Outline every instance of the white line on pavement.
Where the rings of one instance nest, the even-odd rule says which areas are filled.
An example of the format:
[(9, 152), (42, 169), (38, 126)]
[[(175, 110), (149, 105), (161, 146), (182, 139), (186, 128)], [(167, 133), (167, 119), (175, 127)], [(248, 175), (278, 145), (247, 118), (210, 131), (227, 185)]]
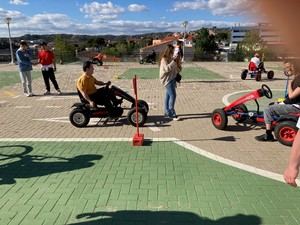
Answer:
[(27, 109), (32, 108), (32, 106), (15, 106), (16, 109)]

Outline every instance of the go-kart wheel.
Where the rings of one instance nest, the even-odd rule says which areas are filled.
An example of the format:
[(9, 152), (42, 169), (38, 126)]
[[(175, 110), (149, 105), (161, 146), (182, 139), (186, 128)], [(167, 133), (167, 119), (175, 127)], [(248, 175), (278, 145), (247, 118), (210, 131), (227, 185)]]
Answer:
[(247, 116), (245, 115), (241, 115), (241, 113), (248, 113), (248, 109), (247, 109), (246, 105), (242, 104), (240, 105), (239, 105), (233, 108), (232, 110), (235, 111), (235, 114), (232, 115), (232, 118), (239, 123), (244, 122), (247, 118)]
[(70, 114), (69, 117), (69, 119), (72, 125), (74, 125), (76, 127), (81, 128), (87, 126), (90, 120), (90, 118), (87, 112), (82, 110), (83, 109), (73, 109)]
[(139, 62), (140, 64), (144, 64), (144, 60), (142, 58)]
[[(138, 100), (138, 107), (144, 109), (147, 114), (148, 114), (149, 110), (149, 106), (147, 102), (143, 100)], [(131, 106), (131, 108), (134, 108), (135, 107), (135, 103), (134, 102)]]
[(226, 114), (224, 110), (222, 109), (215, 109), (212, 114), (212, 115), (211, 119), (214, 126), (216, 128), (220, 130), (224, 130), (227, 126), (228, 122), (228, 119)]
[(270, 88), (265, 84), (263, 84), (261, 88), (261, 91), (263, 95), (270, 99), (271, 99), (273, 95), (272, 96), (272, 92)]
[(274, 75), (274, 71), (270, 70), (272, 71), (268, 71), (267, 74), (267, 78), (269, 79), (273, 79)]
[(248, 70), (246, 69), (244, 69), (241, 74), (241, 79), (244, 80), (246, 79), (248, 72)]
[(103, 61), (98, 61), (97, 65), (100, 66), (104, 65), (103, 64)]
[[(130, 109), (127, 115), (127, 119), (128, 121), (131, 125), (136, 127), (136, 109), (135, 107), (131, 109)], [(144, 109), (140, 108), (138, 108), (138, 124), (139, 126), (143, 126), (146, 121), (147, 117), (147, 114)]]
[(256, 74), (255, 79), (257, 81), (261, 81), (261, 72), (258, 71)]
[(296, 122), (292, 121), (283, 121), (278, 123), (274, 131), (276, 139), (282, 144), (288, 146), (292, 146), (294, 139), (297, 133), (298, 129), (296, 126)]

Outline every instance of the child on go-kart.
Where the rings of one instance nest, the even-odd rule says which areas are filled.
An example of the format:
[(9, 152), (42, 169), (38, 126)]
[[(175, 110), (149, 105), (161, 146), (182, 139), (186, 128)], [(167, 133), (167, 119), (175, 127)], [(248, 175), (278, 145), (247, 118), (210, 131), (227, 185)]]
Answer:
[[(76, 85), (78, 90), (86, 101), (89, 103), (90, 107), (95, 108), (97, 108), (97, 105), (104, 105), (107, 109), (109, 113), (113, 113), (116, 106), (120, 104), (122, 101), (121, 99), (117, 99), (115, 95), (112, 93), (108, 87), (111, 83), (110, 81), (109, 81), (105, 83), (96, 79), (93, 75), (94, 69), (93, 65), (91, 61), (86, 61), (83, 65), (83, 70), (84, 72), (77, 81)], [(98, 89), (97, 90), (96, 85), (103, 86), (107, 86)]]
[(271, 125), (274, 120), (274, 116), (278, 116), (277, 117), (290, 114), (293, 113), (300, 113), (300, 66), (299, 62), (293, 61), (288, 61), (284, 62), (285, 71), (289, 76), (293, 76), (294, 74), (294, 79), (288, 82), (288, 95), (286, 99), (281, 103), (271, 105), (267, 108), (264, 111), (264, 119), (266, 127), (266, 133), (262, 135), (258, 136), (255, 137), (256, 140), (261, 141), (266, 141), (270, 142), (275, 141), (274, 137), (272, 133)]

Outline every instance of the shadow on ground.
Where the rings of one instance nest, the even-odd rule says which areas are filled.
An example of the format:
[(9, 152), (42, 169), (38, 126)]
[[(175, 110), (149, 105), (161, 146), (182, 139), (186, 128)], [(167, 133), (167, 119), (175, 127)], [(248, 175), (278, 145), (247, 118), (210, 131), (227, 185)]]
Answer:
[[(250, 215), (238, 214), (234, 216), (230, 216), (221, 218), (216, 220), (212, 220), (208, 218), (201, 217), (194, 213), (181, 211), (137, 211), (125, 210), (123, 211), (109, 212), (105, 212), (85, 213), (77, 215), (76, 219), (80, 220), (85, 219), (90, 221), (82, 221), (70, 224), (68, 225), (110, 225), (114, 224), (131, 225), (135, 224), (144, 225), (259, 225), (262, 223), (262, 219), (255, 215)], [(93, 219), (95, 220), (88, 220)]]
[(93, 160), (99, 160), (104, 156), (93, 154), (79, 155), (72, 158), (57, 157), (53, 156), (33, 155), (27, 155), (34, 149), (30, 146), (24, 145), (8, 145), (6, 146), (0, 146), (0, 184), (12, 184), (16, 183), (17, 178), (23, 179), (43, 176), (58, 173), (86, 168), (90, 167), (94, 165)]

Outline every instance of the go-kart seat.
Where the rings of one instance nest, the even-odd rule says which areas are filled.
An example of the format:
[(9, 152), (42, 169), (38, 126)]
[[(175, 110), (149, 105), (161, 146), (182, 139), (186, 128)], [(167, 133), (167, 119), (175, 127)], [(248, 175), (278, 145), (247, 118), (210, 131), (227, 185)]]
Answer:
[(256, 71), (257, 69), (257, 67), (255, 63), (254, 62), (250, 62), (248, 66), (248, 70), (251, 71)]
[(77, 92), (81, 102), (85, 104), (89, 104), (89, 102), (82, 96), (81, 92), (77, 89)]

